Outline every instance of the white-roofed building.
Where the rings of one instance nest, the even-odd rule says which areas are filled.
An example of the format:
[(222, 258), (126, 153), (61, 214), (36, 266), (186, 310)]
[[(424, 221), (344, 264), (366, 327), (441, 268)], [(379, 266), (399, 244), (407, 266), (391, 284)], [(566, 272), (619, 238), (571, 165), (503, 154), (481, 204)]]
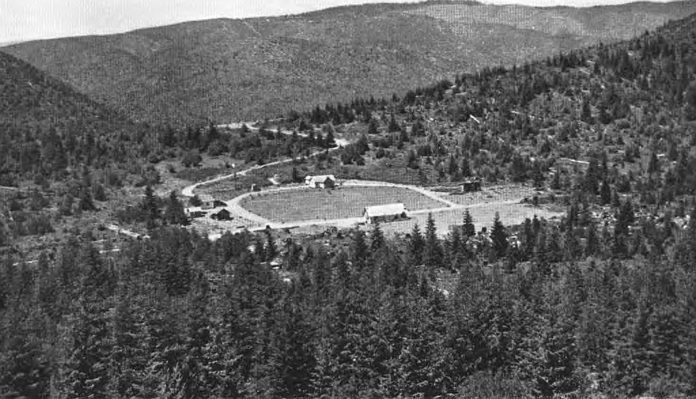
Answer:
[(391, 204), (376, 206), (370, 206), (365, 208), (363, 213), (366, 223), (371, 224), (378, 222), (387, 222), (407, 218), (407, 211), (403, 203), (394, 203), (396, 204)]
[(201, 202), (201, 209), (213, 209), (215, 206), (215, 200), (213, 196), (208, 194), (201, 194), (198, 196)]
[(334, 175), (321, 175), (319, 176), (307, 176), (305, 179), (305, 184), (312, 188), (334, 188), (336, 184), (336, 179)]

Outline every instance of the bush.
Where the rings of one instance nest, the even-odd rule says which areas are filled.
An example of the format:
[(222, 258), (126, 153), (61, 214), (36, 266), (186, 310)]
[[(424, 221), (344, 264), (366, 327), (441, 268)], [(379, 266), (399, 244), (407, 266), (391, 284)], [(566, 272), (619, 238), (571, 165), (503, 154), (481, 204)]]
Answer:
[(194, 195), (189, 201), (189, 205), (193, 207), (197, 207), (202, 205), (202, 201), (200, 199), (197, 195)]
[(42, 235), (53, 232), (54, 230), (50, 222), (50, 218), (47, 214), (30, 215), (24, 224), (23, 232), (20, 232), (24, 235)]
[(459, 390), (458, 398), (467, 398), (490, 399), (507, 398), (516, 398), (521, 399), (534, 397), (530, 388), (520, 379), (516, 376), (499, 373), (495, 374), (486, 371), (476, 373), (469, 377)]
[(196, 151), (189, 151), (183, 156), (182, 161), (183, 166), (187, 167), (198, 166), (202, 162), (202, 158), (198, 152)]

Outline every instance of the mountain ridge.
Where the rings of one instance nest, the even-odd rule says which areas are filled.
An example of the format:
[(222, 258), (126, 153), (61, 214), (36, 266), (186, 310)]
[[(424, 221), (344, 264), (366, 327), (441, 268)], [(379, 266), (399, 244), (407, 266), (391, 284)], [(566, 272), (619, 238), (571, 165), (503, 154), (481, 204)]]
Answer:
[(319, 103), (350, 101), (354, 97), (389, 96), (466, 71), (474, 71), (485, 66), (518, 64), (599, 42), (626, 39), (686, 12), (696, 12), (696, 2), (646, 3), (578, 9), (563, 7), (541, 8), (521, 6), (495, 6), (469, 2), (435, 2), (337, 7), (303, 14), (278, 17), (241, 19), (212, 19), (137, 30), (122, 34), (36, 41), (1, 48), (34, 65), (91, 97), (138, 120), (154, 123), (192, 123), (210, 120), (221, 122), (254, 118), (273, 117), (292, 109), (307, 109)]

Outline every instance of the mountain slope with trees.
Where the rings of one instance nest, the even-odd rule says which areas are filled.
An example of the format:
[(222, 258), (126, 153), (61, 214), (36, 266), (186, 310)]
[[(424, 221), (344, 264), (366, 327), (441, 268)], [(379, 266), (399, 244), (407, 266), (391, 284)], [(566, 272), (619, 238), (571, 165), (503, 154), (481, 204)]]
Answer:
[(132, 122), (120, 114), (92, 100), (70, 87), (27, 63), (0, 51), (0, 185), (15, 185), (20, 178), (37, 176), (62, 178), (70, 171), (79, 170), (82, 166), (102, 167), (108, 164), (123, 165), (143, 155), (137, 152), (148, 146), (142, 138), (152, 130), (149, 126)]
[(157, 123), (164, 121), (199, 123), (208, 120), (224, 122), (276, 116), (290, 109), (306, 109), (317, 103), (349, 100), (356, 97), (399, 95), (415, 85), (422, 85), (465, 71), (474, 71), (485, 66), (518, 64), (530, 58), (539, 58), (602, 41), (626, 39), (646, 29), (653, 29), (669, 19), (679, 18), (696, 11), (696, 3), (692, 1), (662, 4), (638, 3), (630, 5), (581, 9), (483, 5), (471, 2), (436, 2), (399, 5), (369, 5), (337, 8), (295, 16), (238, 20), (215, 20), (187, 23), (108, 36), (67, 38), (18, 44), (3, 49), (70, 84), (82, 92), (136, 119)]
[[(55, 251), (47, 252), (31, 263), (19, 256), (5, 255), (0, 263), (0, 397), (284, 398), (370, 397), (548, 398), (561, 397), (616, 398), (683, 398), (696, 396), (696, 56), (696, 14), (625, 42), (581, 49), (510, 68), (489, 68), (412, 91), (396, 101), (362, 100), (294, 114), (296, 124), (344, 124), (364, 131), (364, 137), (340, 156), (346, 164), (377, 148), (409, 160), (414, 169), (426, 169), (444, 180), (461, 181), (465, 170), (484, 179), (528, 182), (553, 189), (554, 203), (567, 206), (567, 215), (557, 222), (532, 217), (519, 226), (506, 226), (498, 215), (491, 221), (473, 221), (469, 212), (440, 239), (431, 214), (425, 225), (392, 239), (377, 223), (368, 231), (354, 229), (303, 236), (268, 229), (258, 233), (227, 233), (213, 242), (196, 232), (175, 227), (181, 208), (173, 194), (164, 206), (149, 187), (141, 201), (148, 216), (148, 238), (119, 241), (118, 251), (99, 251), (91, 230), (71, 234)], [(490, 223), (490, 232), (477, 231), (473, 223)], [(589, 160), (583, 166), (557, 155)]]

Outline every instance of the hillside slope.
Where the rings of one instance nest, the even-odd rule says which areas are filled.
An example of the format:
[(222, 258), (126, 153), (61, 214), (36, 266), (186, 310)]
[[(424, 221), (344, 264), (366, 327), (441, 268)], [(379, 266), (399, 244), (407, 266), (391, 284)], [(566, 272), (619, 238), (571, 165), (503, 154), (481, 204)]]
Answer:
[(406, 5), (381, 5), (342, 7), (295, 16), (241, 20), (222, 19), (187, 23), (108, 36), (71, 38), (19, 44), (2, 49), (45, 70), (93, 98), (141, 120), (189, 122), (211, 119), (218, 121), (275, 116), (289, 109), (303, 109), (319, 103), (345, 101), (358, 96), (387, 96), (464, 71), (473, 71), (483, 66), (518, 63), (595, 43), (626, 38), (696, 11), (696, 1), (661, 4), (641, 3), (588, 9), (482, 5), (469, 2), (430, 2)]
[[(459, 75), (454, 79), (410, 91), (395, 102), (358, 99), (342, 106), (329, 106), (301, 114), (289, 112), (288, 127), (331, 122), (341, 134), (347, 129), (354, 136), (364, 135), (360, 142), (339, 154), (340, 161), (296, 166), (302, 175), (332, 174), (345, 179), (385, 180), (405, 184), (458, 184), (468, 178), (479, 178), (490, 185), (505, 180), (516, 182), (532, 181), (542, 187), (546, 178), (553, 177), (554, 189), (582, 187), (586, 176), (547, 174), (558, 159), (594, 160), (603, 167), (607, 188), (610, 184), (620, 193), (629, 193), (633, 187), (645, 202), (668, 201), (680, 195), (693, 194), (696, 183), (687, 171), (696, 169), (696, 159), (693, 155), (696, 121), (696, 14), (632, 39), (608, 45), (598, 45), (575, 50), (542, 60), (532, 61), (519, 68), (485, 68), (477, 72)], [(290, 176), (291, 170), (265, 170), (268, 175)], [(596, 179), (589, 187), (596, 194), (598, 188)], [(669, 169), (663, 180), (655, 173)]]
[(14, 185), (21, 177), (41, 175), (47, 177), (55, 173), (61, 174), (66, 168), (82, 165), (102, 165), (113, 162), (128, 164), (129, 154), (134, 159), (133, 153), (141, 147), (141, 143), (133, 143), (136, 137), (150, 130), (148, 126), (131, 122), (120, 114), (94, 101), (65, 84), (13, 56), (0, 52), (0, 185)]

